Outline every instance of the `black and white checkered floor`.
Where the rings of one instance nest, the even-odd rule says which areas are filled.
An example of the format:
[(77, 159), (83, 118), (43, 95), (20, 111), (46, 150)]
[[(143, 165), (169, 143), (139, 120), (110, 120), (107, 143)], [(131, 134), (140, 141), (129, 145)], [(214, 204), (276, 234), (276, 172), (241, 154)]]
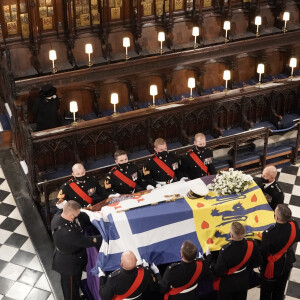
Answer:
[[(50, 286), (45, 275), (22, 219), (2, 170), (0, 166), (0, 300), (26, 299), (27, 300), (50, 300), (55, 299), (51, 291)], [(283, 167), (279, 175), (279, 181), (281, 186), (285, 193), (285, 203), (289, 204), (293, 214), (300, 224), (300, 168), (293, 166)], [(293, 268), (286, 292), (286, 300), (293, 300), (300, 299), (300, 243), (297, 244), (296, 251), (297, 261)], [(249, 289), (248, 300), (255, 300), (259, 299), (259, 288)]]
[(4, 176), (2, 169), (0, 167), (0, 299), (5, 300), (13, 299), (40, 300), (55, 300), (52, 294), (47, 280), (26, 229), (7, 182)]

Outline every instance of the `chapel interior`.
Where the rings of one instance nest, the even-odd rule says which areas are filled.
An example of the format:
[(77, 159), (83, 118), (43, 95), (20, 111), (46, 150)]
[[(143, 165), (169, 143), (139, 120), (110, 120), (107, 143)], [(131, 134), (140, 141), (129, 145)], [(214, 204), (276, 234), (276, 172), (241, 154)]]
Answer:
[[(168, 149), (181, 156), (193, 142), (194, 135), (199, 132), (206, 134), (207, 144), (214, 152), (214, 162), (218, 170), (227, 170), (231, 167), (253, 174), (258, 173), (267, 165), (281, 166), (286, 163), (297, 164), (300, 138), (300, 74), (299, 70), (300, 48), (300, 2), (291, 0), (75, 0), (1, 0), (0, 12), (0, 149), (10, 149), (14, 158), (19, 164), (29, 192), (34, 202), (44, 207), (44, 223), (49, 226), (51, 201), (55, 199), (58, 187), (70, 177), (72, 164), (82, 162), (88, 172), (101, 180), (111, 167), (115, 164), (113, 154), (118, 148), (128, 152), (129, 158), (141, 166), (153, 151), (153, 143), (156, 138), (164, 138), (168, 145)], [(43, 84), (50, 84), (57, 88), (57, 95), (61, 100), (60, 111), (63, 121), (63, 126), (36, 132), (36, 118), (33, 112), (33, 106)], [(69, 105), (76, 100), (75, 108)]]

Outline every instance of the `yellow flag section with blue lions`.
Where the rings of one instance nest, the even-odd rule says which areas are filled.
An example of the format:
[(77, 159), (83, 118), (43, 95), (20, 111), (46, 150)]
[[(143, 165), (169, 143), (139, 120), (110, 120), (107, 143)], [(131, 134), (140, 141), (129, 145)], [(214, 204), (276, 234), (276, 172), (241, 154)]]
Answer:
[(230, 241), (230, 227), (232, 222), (237, 221), (243, 224), (246, 230), (246, 238), (261, 239), (263, 231), (268, 228), (271, 224), (275, 223), (273, 210), (270, 207), (261, 189), (253, 182), (248, 190), (239, 194), (226, 195), (218, 196), (215, 192), (211, 192), (205, 197), (194, 199), (185, 198), (192, 210), (198, 239), (204, 252), (208, 245), (210, 250), (214, 251), (218, 250)]

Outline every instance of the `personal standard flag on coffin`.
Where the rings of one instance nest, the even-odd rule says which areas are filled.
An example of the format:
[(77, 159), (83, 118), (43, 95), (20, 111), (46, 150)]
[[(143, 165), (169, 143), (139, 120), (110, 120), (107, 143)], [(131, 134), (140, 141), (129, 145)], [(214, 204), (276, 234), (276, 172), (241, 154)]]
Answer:
[(97, 265), (94, 270), (96, 274), (99, 266), (104, 272), (114, 270), (120, 267), (120, 258), (123, 251), (132, 250), (140, 261), (144, 258), (148, 263), (162, 264), (180, 261), (180, 250), (182, 243), (186, 240), (191, 240), (197, 247), (202, 254), (208, 245), (211, 250), (218, 250), (229, 241), (229, 234), (230, 224), (234, 221), (239, 221), (245, 225), (248, 237), (260, 239), (262, 231), (269, 227), (274, 221), (273, 212), (269, 206), (261, 190), (253, 183), (250, 189), (237, 195), (218, 196), (212, 191), (207, 196), (197, 199), (182, 198), (172, 202), (161, 202), (156, 205), (149, 205), (125, 211), (116, 212), (115, 206), (107, 207), (99, 212), (87, 212), (94, 226), (98, 228), (103, 238), (103, 242), (101, 246), (97, 260)]

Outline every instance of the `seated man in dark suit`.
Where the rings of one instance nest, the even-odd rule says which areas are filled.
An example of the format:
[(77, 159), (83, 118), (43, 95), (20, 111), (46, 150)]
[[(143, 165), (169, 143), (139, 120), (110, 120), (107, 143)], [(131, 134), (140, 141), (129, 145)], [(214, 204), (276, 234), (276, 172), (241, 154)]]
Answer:
[(284, 194), (278, 183), (276, 182), (277, 170), (274, 166), (269, 166), (265, 168), (264, 169), (261, 178), (256, 178), (254, 179), (256, 183), (262, 190), (269, 204), (274, 211), (275, 209), (278, 204), (282, 204), (284, 200)]

